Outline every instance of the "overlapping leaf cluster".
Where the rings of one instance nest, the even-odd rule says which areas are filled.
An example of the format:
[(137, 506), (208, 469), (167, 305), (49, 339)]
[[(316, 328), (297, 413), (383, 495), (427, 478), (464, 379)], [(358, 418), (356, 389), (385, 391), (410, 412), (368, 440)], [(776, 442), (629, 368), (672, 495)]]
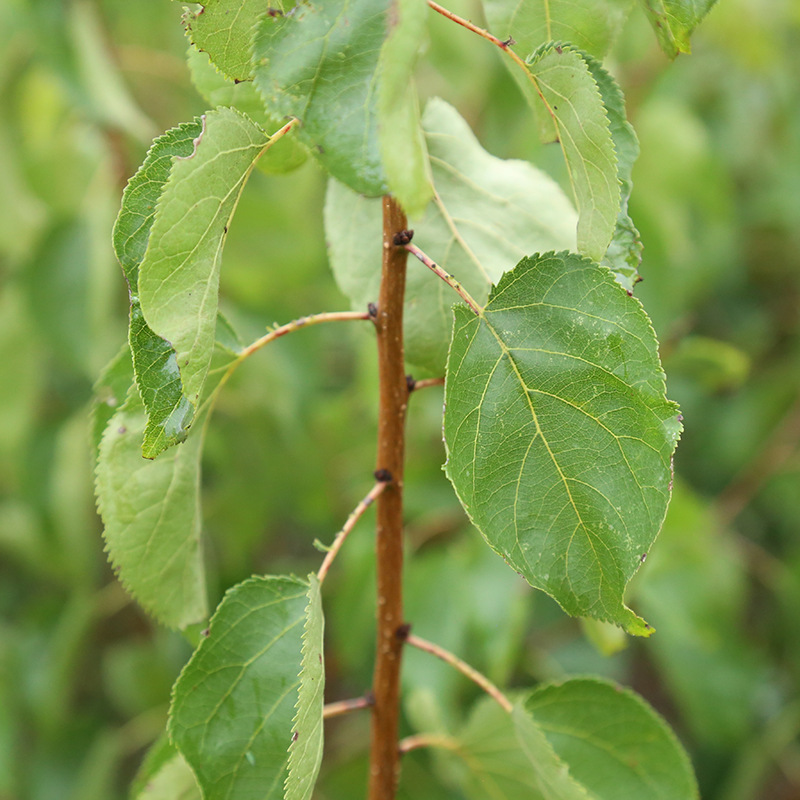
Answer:
[[(447, 472), (463, 505), (491, 547), (571, 614), (612, 621), (637, 635), (651, 631), (623, 602), (625, 587), (648, 550), (663, 520), (671, 484), (671, 457), (680, 427), (674, 405), (667, 401), (654, 334), (638, 301), (630, 297), (642, 250), (627, 208), (638, 143), (625, 115), (623, 93), (599, 62), (626, 14), (620, 3), (597, 0), (579, 14), (567, 3), (485, 2), (489, 22), (517, 42), (526, 58), (511, 65), (526, 97), (537, 110), (542, 135), (560, 143), (569, 180), (566, 192), (532, 165), (487, 154), (454, 108), (434, 98), (421, 115), (412, 76), (425, 35), (427, 8), (415, 0), (322, 0), (292, 4), (206, 0), (199, 12), (187, 12), (191, 72), (198, 88), (216, 108), (157, 139), (124, 195), (113, 241), (131, 293), (129, 344), (99, 381), (95, 421), (98, 501), (112, 564), (140, 603), (164, 624), (183, 629), (206, 620), (199, 488), (203, 432), (217, 390), (237, 357), (238, 347), (217, 312), (221, 255), (238, 199), (259, 158), (266, 172), (293, 169), (310, 153), (331, 176), (326, 215), (332, 267), (357, 309), (376, 299), (380, 253), (379, 195), (393, 193), (414, 220), (417, 241), (475, 296), (478, 311), (453, 305), (449, 288), (421, 270), (411, 273), (406, 301), (409, 362), (433, 375), (445, 370)], [(174, 689), (167, 740), (152, 756), (135, 797), (176, 796), (310, 799), (322, 756), (323, 622), (318, 581), (258, 576), (229, 589)], [(631, 696), (589, 681), (541, 689), (504, 718), (481, 709), (453, 747), (470, 767), (462, 785), (492, 788), (492, 796), (609, 797), (612, 785), (642, 796), (657, 782), (662, 798), (688, 798), (697, 795), (685, 757), (660, 720)], [(644, 1), (670, 54), (688, 49), (688, 35), (708, 6)], [(482, 752), (493, 725), (512, 743), (499, 761)], [(609, 713), (621, 722), (611, 737), (598, 732)], [(269, 136), (289, 121), (291, 139)], [(579, 720), (570, 709), (577, 703), (588, 709)], [(608, 746), (623, 767), (609, 766)]]

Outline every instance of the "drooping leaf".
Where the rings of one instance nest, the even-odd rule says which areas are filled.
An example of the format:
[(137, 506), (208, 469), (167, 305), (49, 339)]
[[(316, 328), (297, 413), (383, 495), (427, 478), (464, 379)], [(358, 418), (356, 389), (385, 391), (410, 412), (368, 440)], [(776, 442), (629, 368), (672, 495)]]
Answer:
[(532, 82), (525, 94), (536, 108), (543, 101), (549, 120), (545, 125), (562, 149), (579, 216), (577, 231), (578, 252), (599, 262), (603, 258), (611, 240), (620, 206), (620, 190), (617, 172), (617, 159), (602, 96), (582, 54), (568, 45), (550, 43), (541, 47), (527, 59), (526, 64)]
[(675, 58), (679, 53), (691, 53), (690, 36), (701, 21), (715, 4), (717, 0), (639, 0), (653, 27), (662, 50), (671, 58)]
[[(229, 224), (240, 194), (256, 160), (273, 141), (257, 124), (236, 110), (221, 108), (206, 114), (190, 155), (172, 159), (171, 170), (158, 199), (147, 247), (138, 269), (138, 286), (143, 322), (159, 339), (170, 343), (174, 353), (160, 370), (162, 385), (170, 390), (170, 400), (174, 398), (179, 380), (181, 391), (177, 406), (170, 402), (168, 420), (176, 418), (180, 425), (176, 433), (170, 427), (149, 425), (142, 449), (146, 456), (153, 457), (177, 440), (190, 422), (202, 390), (213, 352), (217, 312), (220, 259)], [(150, 336), (140, 343), (137, 333), (137, 322), (132, 315), (131, 326), (132, 351), (148, 351)], [(156, 393), (151, 400), (142, 392), (150, 415), (160, 411), (160, 398)]]
[(511, 37), (514, 41), (513, 48), (524, 57), (532, 53), (543, 44), (554, 41), (564, 41), (601, 58), (605, 55), (615, 39), (625, 19), (630, 4), (619, 0), (584, 0), (578, 4), (568, 0), (483, 0), (483, 5), (490, 30), (502, 40)]
[(413, 71), (426, 27), (428, 7), (417, 0), (394, 0), (389, 13), (389, 32), (381, 52), (379, 67), (380, 80), (378, 92), (378, 132), (381, 155), (389, 189), (407, 213), (412, 216), (421, 215), (433, 194), (432, 179), (421, 121), (417, 94), (413, 79)]
[[(410, 220), (415, 232), (414, 242), (459, 280), (480, 303), (488, 296), (489, 287), (528, 252), (575, 247), (575, 215), (566, 197), (554, 181), (525, 161), (498, 159), (485, 151), (456, 110), (438, 98), (429, 101), (422, 118), (436, 194), (421, 220)], [(380, 280), (381, 238), (366, 236), (364, 232), (381, 230), (381, 202), (359, 196), (331, 181), (325, 208), (325, 224), (332, 268), (340, 287), (359, 310), (377, 298)], [(413, 366), (435, 374), (442, 374), (451, 330), (451, 308), (456, 295), (426, 268), (416, 262), (409, 264), (405, 312), (406, 357)]]
[(612, 621), (635, 635), (649, 635), (653, 630), (622, 603), (625, 587), (658, 533), (666, 511), (671, 482), (671, 457), (681, 428), (676, 406), (665, 398), (665, 386), (652, 327), (640, 304), (620, 287), (609, 270), (573, 253), (548, 254), (525, 258), (498, 283), (479, 317), (465, 306), (457, 306), (446, 380), (444, 430), (448, 459), (445, 469), (467, 513), (491, 546), (533, 585), (554, 597), (569, 614)]
[(207, 603), (200, 533), (201, 522), (199, 501), (200, 457), (203, 437), (199, 431), (182, 446), (154, 461), (142, 459), (141, 444), (147, 416), (136, 388), (132, 386), (126, 403), (113, 414), (107, 425), (99, 447), (96, 483), (98, 507), (105, 526), (104, 535), (110, 560), (123, 584), (144, 608), (168, 627), (182, 628), (206, 619)]
[(535, 690), (525, 703), (524, 707), (561, 760), (569, 766), (570, 775), (599, 800), (618, 800), (623, 797), (663, 800), (695, 800), (700, 796), (688, 756), (665, 721), (636, 694), (613, 683), (598, 679), (573, 679), (560, 684), (547, 685)]
[(191, 41), (199, 50), (208, 53), (212, 63), (232, 80), (245, 81), (252, 77), (251, 55), (255, 28), (261, 17), (270, 12), (281, 13), (283, 6), (281, 0), (270, 2), (263, 0), (204, 0), (198, 12), (186, 11), (184, 22)]
[(373, 196), (384, 195), (388, 187), (382, 165), (377, 132), (378, 72), (382, 47), (388, 31), (388, 15), (393, 0), (320, 0), (314, 3), (304, 0), (296, 5), (291, 14), (264, 17), (259, 26), (254, 46), (255, 82), (270, 112), (278, 116), (295, 116), (303, 123), (297, 134), (331, 174), (358, 192)]
[[(190, 45), (187, 52), (187, 61), (192, 81), (196, 89), (211, 107), (232, 106), (245, 113), (267, 131), (277, 130), (286, 122), (266, 113), (262, 100), (252, 81), (236, 81), (227, 77), (212, 64), (207, 54)], [(285, 136), (270, 149), (269, 158), (259, 159), (257, 167), (266, 174), (288, 172), (302, 165), (308, 159), (308, 150), (293, 136)]]
[(517, 706), (511, 715), (490, 698), (483, 698), (476, 703), (464, 728), (453, 737), (442, 740), (443, 749), (436, 751), (438, 762), (446, 777), (472, 800), (520, 800), (591, 800), (586, 791), (572, 780), (566, 768), (530, 717)]
[(302, 663), (302, 637), (310, 586), (302, 580), (286, 577), (253, 577), (229, 589), (212, 618), (208, 633), (184, 669), (174, 687), (169, 722), (169, 734), (197, 776), (205, 800), (270, 800), (283, 797)]
[(321, 763), (323, 751), (323, 712), (325, 676), (323, 654), (323, 642), (324, 620), (321, 602), (319, 581), (315, 575), (309, 577), (308, 600), (303, 641), (302, 661), (297, 706), (293, 725), (292, 740), (289, 750), (288, 772), (285, 787), (285, 800), (310, 800)]
[[(155, 334), (145, 321), (142, 314), (138, 288), (139, 268), (145, 256), (156, 211), (156, 205), (170, 173), (173, 157), (188, 158), (193, 153), (202, 129), (201, 120), (177, 126), (155, 140), (143, 164), (129, 182), (123, 194), (122, 205), (112, 233), (114, 248), (128, 284), (130, 301), (129, 340), (137, 383), (149, 416), (147, 427), (147, 439), (157, 439), (168, 445), (183, 441), (194, 410), (184, 395), (174, 348), (170, 342)], [(149, 446), (145, 451), (151, 456), (157, 454)]]
[(620, 187), (620, 206), (613, 236), (602, 262), (611, 268), (620, 283), (628, 290), (632, 290), (638, 279), (638, 270), (642, 256), (642, 244), (638, 233), (628, 213), (628, 204), (632, 189), (632, 176), (633, 166), (639, 154), (639, 142), (633, 127), (627, 120), (624, 96), (618, 84), (596, 59), (583, 53), (584, 59), (599, 89), (609, 121), (610, 130), (617, 158), (618, 176)]

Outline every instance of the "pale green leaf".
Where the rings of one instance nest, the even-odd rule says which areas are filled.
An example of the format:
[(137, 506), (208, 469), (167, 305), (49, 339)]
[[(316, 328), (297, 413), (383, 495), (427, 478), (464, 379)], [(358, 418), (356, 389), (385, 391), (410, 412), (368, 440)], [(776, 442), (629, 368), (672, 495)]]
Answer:
[(665, 53), (672, 59), (681, 53), (691, 53), (690, 37), (697, 26), (715, 4), (717, 0), (639, 0), (653, 27), (660, 45)]
[(556, 753), (569, 767), (570, 774), (599, 800), (695, 800), (700, 796), (688, 756), (665, 721), (636, 694), (613, 683), (597, 679), (573, 679), (560, 684), (547, 685), (535, 690), (525, 703), (525, 707)]
[[(235, 81), (225, 76), (210, 61), (207, 53), (201, 52), (191, 45), (187, 52), (187, 61), (192, 81), (196, 89), (211, 107), (232, 106), (245, 113), (267, 131), (276, 131), (286, 122), (267, 113), (262, 100), (252, 81)], [(295, 136), (285, 136), (272, 147), (268, 158), (263, 158), (258, 161), (258, 168), (268, 174), (292, 171), (308, 159), (308, 152)]]
[(206, 800), (270, 800), (283, 797), (302, 662), (302, 637), (309, 591), (307, 582), (287, 577), (252, 577), (229, 590), (211, 620), (207, 638), (203, 640), (174, 685), (168, 732), (194, 771)]
[(632, 189), (632, 176), (633, 166), (639, 154), (639, 142), (633, 127), (627, 120), (624, 96), (618, 84), (595, 58), (582, 53), (585, 61), (599, 89), (609, 121), (610, 130), (618, 162), (618, 178), (620, 186), (620, 206), (613, 236), (602, 262), (611, 268), (620, 283), (628, 290), (632, 290), (638, 279), (638, 268), (641, 262), (642, 244), (638, 233), (628, 213), (628, 204)]
[(252, 77), (251, 53), (254, 34), (257, 23), (271, 9), (279, 14), (283, 6), (281, 0), (270, 2), (263, 0), (205, 0), (197, 12), (186, 11), (184, 20), (187, 32), (193, 44), (201, 51), (206, 52), (218, 69), (233, 80), (246, 81)]
[(324, 622), (320, 593), (320, 584), (315, 574), (309, 577), (308, 601), (303, 639), (302, 661), (297, 705), (293, 726), (292, 740), (289, 750), (288, 771), (285, 788), (285, 800), (310, 800), (322, 760), (323, 750), (323, 713), (325, 676), (323, 654), (323, 642)]
[(110, 560), (123, 584), (144, 608), (168, 627), (182, 628), (207, 618), (207, 604), (200, 533), (201, 521), (199, 499), (201, 436), (199, 431), (182, 446), (153, 461), (142, 458), (141, 444), (146, 422), (146, 414), (136, 389), (132, 387), (127, 401), (109, 420), (99, 448), (96, 482), (98, 505), (105, 527), (104, 535)]
[(96, 454), (109, 421), (126, 400), (128, 392), (134, 380), (133, 364), (129, 345), (126, 343), (104, 369), (93, 388), (92, 423), (92, 444)]
[(563, 41), (602, 58), (609, 50), (626, 18), (630, 3), (623, 0), (584, 0), (578, 4), (571, 0), (483, 0), (483, 5), (490, 30), (501, 39), (514, 39), (513, 49), (525, 56), (532, 54), (540, 45), (554, 41)]
[(446, 380), (444, 430), (448, 458), (445, 470), (468, 514), (490, 545), (532, 584), (554, 597), (569, 614), (612, 621), (634, 634), (647, 635), (653, 630), (622, 603), (625, 587), (653, 542), (664, 519), (671, 485), (671, 458), (681, 428), (676, 406), (665, 398), (665, 386), (652, 327), (639, 302), (624, 292), (608, 269), (572, 253), (548, 254), (524, 259), (498, 283), (480, 317), (464, 306), (457, 306)]
[(303, 123), (297, 134), (331, 174), (358, 192), (374, 196), (385, 194), (387, 190), (377, 133), (378, 73), (381, 51), (388, 32), (388, 15), (393, 0), (319, 0), (313, 4), (307, 0), (296, 5), (291, 14), (267, 16), (260, 23), (254, 46), (255, 82), (270, 112), (279, 116), (295, 116)]
[[(256, 160), (269, 145), (270, 139), (258, 125), (237, 110), (221, 108), (203, 115), (201, 132), (195, 137), (193, 153), (172, 159), (171, 170), (159, 198), (145, 254), (139, 266), (138, 289), (144, 323), (160, 339), (170, 343), (174, 351), (174, 361), (167, 362), (170, 369), (177, 368), (173, 378), (183, 386), (178, 408), (187, 407), (180, 427), (186, 428), (200, 397), (213, 352), (217, 312), (220, 259), (229, 224), (242, 190)], [(171, 430), (148, 429), (143, 448), (144, 454), (152, 458), (172, 443)], [(136, 352), (138, 345), (134, 338), (135, 319), (132, 315), (131, 328), (132, 349)]]
[(577, 238), (578, 251), (597, 261), (603, 258), (611, 240), (620, 207), (620, 193), (616, 155), (602, 96), (582, 54), (570, 46), (551, 43), (540, 48), (526, 62), (532, 85), (526, 93), (532, 104), (537, 105), (536, 95), (544, 102), (553, 133), (563, 152), (569, 177), (579, 214)]
[(381, 155), (389, 189), (407, 213), (412, 216), (421, 215), (433, 194), (432, 179), (420, 117), (418, 98), (413, 79), (413, 71), (427, 24), (427, 6), (418, 0), (394, 0), (389, 15), (389, 34), (382, 48), (379, 65), (380, 77), (378, 100), (378, 131)]
[(437, 761), (445, 776), (472, 800), (521, 800), (590, 800), (590, 796), (571, 779), (566, 769), (529, 716), (517, 706), (511, 715), (490, 698), (483, 698), (476, 703), (464, 728), (451, 738), (441, 738), (442, 749), (436, 751)]
[[(162, 441), (167, 446), (184, 440), (195, 408), (185, 397), (174, 349), (171, 343), (153, 332), (143, 318), (138, 290), (139, 268), (147, 250), (158, 200), (168, 179), (174, 158), (188, 158), (194, 152), (195, 142), (202, 132), (202, 121), (196, 120), (172, 129), (155, 140), (143, 164), (129, 182), (123, 194), (121, 208), (113, 230), (113, 245), (128, 284), (130, 300), (129, 340), (137, 384), (148, 414), (147, 439)], [(146, 447), (145, 452), (152, 456), (158, 452)]]
[[(575, 213), (566, 197), (554, 181), (525, 161), (499, 159), (485, 152), (457, 110), (435, 98), (426, 107), (423, 120), (436, 196), (421, 219), (410, 221), (415, 231), (414, 242), (461, 282), (480, 303), (488, 296), (489, 287), (529, 252), (575, 247)], [(381, 201), (360, 197), (333, 181), (329, 186), (325, 210), (325, 223), (331, 263), (337, 282), (358, 310), (377, 299), (380, 278), (381, 236), (367, 236), (366, 231), (381, 231)], [(413, 366), (434, 374), (442, 374), (451, 330), (451, 307), (455, 298), (452, 290), (418, 262), (409, 263), (405, 311), (406, 357)]]
[(202, 800), (199, 786), (189, 766), (175, 747), (164, 734), (150, 749), (132, 784), (130, 792), (130, 800)]

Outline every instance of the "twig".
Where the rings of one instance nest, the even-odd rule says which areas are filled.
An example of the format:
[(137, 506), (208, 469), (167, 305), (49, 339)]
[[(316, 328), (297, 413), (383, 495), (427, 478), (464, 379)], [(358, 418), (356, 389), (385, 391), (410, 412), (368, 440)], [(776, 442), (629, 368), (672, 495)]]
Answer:
[(457, 748), (457, 744), (453, 738), (443, 734), (427, 733), (408, 736), (399, 742), (399, 750), (401, 754), (405, 754), (413, 750), (425, 747), (439, 747), (452, 750)]
[(513, 55), (517, 55), (510, 50), (511, 45), (517, 43), (511, 38), (505, 40), (501, 40), (486, 30), (459, 16), (447, 9), (432, 0), (428, 0), (429, 7), (443, 16), (475, 33), (491, 42), (503, 50)]
[(330, 549), (326, 555), (318, 572), (318, 581), (322, 584), (331, 565), (347, 537), (366, 510), (383, 491), (389, 483), (385, 480), (376, 480), (375, 484), (368, 494), (364, 497), (348, 517), (342, 529), (338, 532)]
[(506, 712), (511, 713), (513, 706), (509, 699), (485, 676), (463, 661), (452, 653), (435, 644), (409, 633), (405, 638), (406, 643), (439, 658), (452, 666), (474, 682), (495, 700)]
[(323, 709), (323, 719), (329, 719), (338, 716), (344, 715), (359, 710), (372, 707), (375, 702), (371, 692), (361, 697), (333, 702), (326, 704)]
[(419, 380), (415, 380), (410, 374), (407, 379), (409, 390), (411, 392), (434, 386), (444, 385), (445, 379), (444, 377), (431, 378)]
[(439, 277), (459, 294), (464, 301), (476, 315), (480, 316), (482, 311), (481, 307), (477, 303), (457, 280), (443, 269), (421, 250), (410, 242), (402, 246), (435, 273)]

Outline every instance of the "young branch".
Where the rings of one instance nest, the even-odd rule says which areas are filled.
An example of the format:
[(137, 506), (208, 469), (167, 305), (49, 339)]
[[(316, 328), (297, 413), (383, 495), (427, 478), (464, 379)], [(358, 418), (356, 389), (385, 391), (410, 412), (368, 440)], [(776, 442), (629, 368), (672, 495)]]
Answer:
[(323, 709), (323, 718), (326, 719), (351, 713), (355, 711), (373, 707), (375, 700), (370, 692), (362, 697), (339, 701), (326, 704)]
[(448, 651), (435, 644), (409, 633), (405, 639), (406, 643), (441, 659), (455, 668), (475, 683), (495, 700), (506, 712), (511, 713), (513, 706), (509, 699), (485, 676)]
[(403, 245), (406, 250), (413, 255), (459, 294), (464, 301), (476, 315), (480, 316), (482, 309), (471, 296), (457, 280), (443, 269), (421, 250), (409, 242)]
[(445, 381), (444, 377), (431, 378), (419, 380), (415, 380), (411, 375), (407, 375), (407, 380), (409, 392), (413, 392), (422, 389), (434, 386), (444, 385)]
[(402, 499), (406, 413), (409, 395), (404, 366), (403, 321), (407, 253), (395, 241), (395, 235), (407, 228), (406, 216), (393, 198), (386, 195), (383, 199), (383, 244), (382, 277), (375, 321), (377, 337), (379, 380), (379, 403), (377, 469), (386, 471), (391, 480), (377, 500), (376, 555), (377, 577), (377, 642), (373, 689), (375, 701), (372, 711), (369, 800), (395, 800), (399, 771), (398, 733), (402, 642), (397, 633), (403, 624), (402, 585), (403, 549), (403, 504)]
[(450, 737), (442, 734), (428, 733), (423, 733), (405, 737), (399, 744), (399, 750), (401, 754), (405, 754), (413, 750), (428, 747), (438, 747), (452, 750), (456, 748), (456, 742)]
[(321, 585), (324, 581), (330, 567), (349, 534), (366, 510), (383, 491), (388, 484), (386, 480), (380, 480), (383, 476), (376, 475), (376, 483), (370, 491), (349, 515), (342, 529), (338, 532), (330, 549), (326, 555), (318, 572), (318, 579)]
[(460, 25), (484, 38), (519, 60), (524, 66), (524, 62), (509, 48), (516, 43), (512, 38), (505, 40), (501, 40), (486, 30), (459, 16), (447, 9), (432, 0), (428, 0), (429, 7), (446, 18)]

